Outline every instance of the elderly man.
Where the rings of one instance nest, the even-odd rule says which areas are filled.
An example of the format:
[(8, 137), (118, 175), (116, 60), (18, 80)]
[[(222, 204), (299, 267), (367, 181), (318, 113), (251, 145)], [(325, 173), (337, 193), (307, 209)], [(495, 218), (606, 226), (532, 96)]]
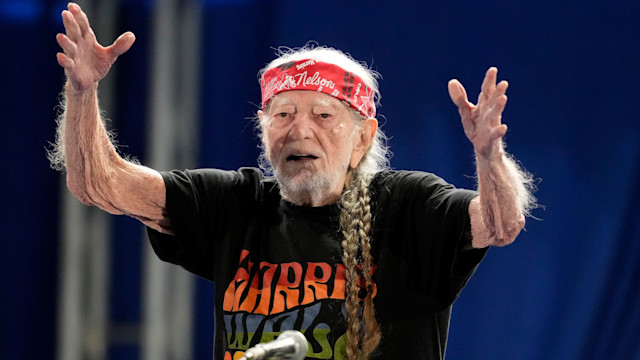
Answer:
[(130, 215), (148, 226), (151, 243), (159, 257), (215, 282), (215, 359), (237, 359), (253, 345), (272, 339), (285, 329), (301, 330), (309, 343), (308, 359), (383, 359), (394, 358), (439, 359), (444, 357), (451, 306), (490, 246), (510, 244), (523, 228), (525, 217), (536, 201), (530, 193), (531, 179), (504, 153), (502, 139), (507, 129), (501, 122), (507, 82), (497, 82), (497, 68), (488, 69), (477, 105), (469, 102), (463, 86), (454, 79), (449, 84), (450, 96), (459, 109), (464, 129), (476, 152), (478, 191), (456, 189), (431, 173), (388, 170), (384, 137), (375, 118), (378, 93), (376, 74), (336, 49), (311, 47), (284, 52), (261, 71), (262, 106), (257, 119), (263, 145), (262, 171), (252, 168), (229, 171), (205, 169), (161, 173), (122, 159), (114, 148), (102, 122), (97, 99), (97, 87), (118, 56), (129, 50), (136, 37), (130, 32), (123, 34), (109, 48), (98, 45), (85, 13), (74, 3), (61, 13), (67, 33), (56, 37), (64, 52), (56, 55), (67, 76), (65, 112), (60, 123), (56, 149), (50, 154), (53, 163), (66, 167), (68, 189), (83, 203), (99, 207), (111, 213)]

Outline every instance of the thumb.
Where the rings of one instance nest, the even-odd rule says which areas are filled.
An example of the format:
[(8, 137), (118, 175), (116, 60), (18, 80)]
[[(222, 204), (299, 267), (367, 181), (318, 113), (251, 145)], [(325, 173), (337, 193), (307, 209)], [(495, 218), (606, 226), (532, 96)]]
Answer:
[(457, 79), (449, 80), (448, 87), (449, 94), (454, 104), (461, 110), (470, 107), (468, 100), (467, 94), (464, 88), (461, 83)]
[(113, 56), (117, 57), (129, 50), (135, 41), (135, 35), (131, 32), (125, 32), (116, 39), (112, 45), (107, 48), (112, 54)]

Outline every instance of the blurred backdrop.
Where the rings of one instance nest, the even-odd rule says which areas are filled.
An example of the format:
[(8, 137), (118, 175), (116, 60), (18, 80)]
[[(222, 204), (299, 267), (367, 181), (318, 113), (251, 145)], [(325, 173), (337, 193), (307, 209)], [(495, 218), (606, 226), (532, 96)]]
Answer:
[[(448, 98), (447, 81), (458, 77), (474, 102), (485, 71), (490, 65), (499, 67), (499, 78), (510, 81), (509, 100), (503, 119), (509, 126), (507, 149), (539, 180), (537, 196), (544, 209), (537, 209), (514, 245), (492, 249), (454, 306), (447, 359), (588, 359), (640, 359), (640, 83), (640, 3), (636, 1), (491, 1), (175, 0), (79, 1), (87, 12), (100, 42), (106, 46), (124, 31), (132, 30), (138, 38), (132, 49), (122, 57), (100, 88), (101, 104), (123, 152), (159, 170), (199, 167), (230, 169), (256, 165), (257, 141), (251, 120), (260, 101), (257, 71), (272, 59), (276, 46), (301, 46), (310, 40), (342, 49), (382, 73), (380, 121), (391, 142), (393, 168), (432, 171), (459, 187), (474, 187), (473, 151), (460, 126), (457, 110)], [(47, 0), (1, 0), (0, 18), (2, 189), (0, 241), (0, 359), (211, 359), (213, 328), (213, 286), (150, 255), (143, 226), (128, 217), (107, 215), (82, 205), (66, 193), (63, 175), (49, 168), (46, 151), (55, 136), (56, 105), (65, 79), (56, 61), (56, 33), (63, 31), (60, 14), (66, 2)]]

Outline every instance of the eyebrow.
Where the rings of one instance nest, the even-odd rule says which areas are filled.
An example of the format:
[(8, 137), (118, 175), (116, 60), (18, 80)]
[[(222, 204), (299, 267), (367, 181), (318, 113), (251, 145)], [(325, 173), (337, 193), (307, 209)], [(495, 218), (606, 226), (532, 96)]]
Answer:
[(314, 104), (313, 102), (312, 106), (333, 107), (336, 107), (337, 104), (330, 99), (322, 98), (317, 98), (319, 99), (315, 99)]
[[(340, 104), (332, 99), (322, 98), (316, 98), (311, 105), (313, 107), (319, 106), (323, 107), (327, 107), (338, 108)], [(296, 106), (296, 103), (290, 99), (287, 98), (275, 97), (270, 104), (270, 107), (280, 106), (284, 106), (289, 105)]]
[(286, 98), (274, 98), (271, 103), (272, 106), (283, 105), (295, 105), (294, 102)]

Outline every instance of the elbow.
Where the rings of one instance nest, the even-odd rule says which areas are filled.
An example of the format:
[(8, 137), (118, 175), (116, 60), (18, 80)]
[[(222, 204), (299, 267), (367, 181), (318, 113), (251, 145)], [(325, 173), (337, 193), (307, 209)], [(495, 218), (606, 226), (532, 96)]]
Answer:
[(95, 206), (112, 214), (124, 214), (125, 212), (121, 206), (123, 201), (114, 187), (114, 180), (107, 175), (94, 173), (92, 174), (73, 173), (69, 172), (66, 178), (66, 184), (69, 191), (82, 203), (89, 206)]
[(68, 173), (66, 177), (66, 182), (67, 188), (74, 197), (84, 204), (93, 207), (94, 203), (89, 195), (87, 190), (86, 183), (81, 177)]
[(512, 244), (523, 229), (525, 224), (525, 219), (524, 215), (520, 213), (518, 219), (504, 224), (502, 234), (502, 238), (496, 239), (492, 245), (500, 247), (505, 246)]
[(502, 247), (513, 243), (524, 227), (525, 223), (525, 215), (520, 211), (508, 211), (504, 213), (488, 211), (482, 211), (479, 201), (473, 199), (469, 206), (469, 213), (471, 221), (472, 245), (475, 248), (482, 248), (490, 246)]

